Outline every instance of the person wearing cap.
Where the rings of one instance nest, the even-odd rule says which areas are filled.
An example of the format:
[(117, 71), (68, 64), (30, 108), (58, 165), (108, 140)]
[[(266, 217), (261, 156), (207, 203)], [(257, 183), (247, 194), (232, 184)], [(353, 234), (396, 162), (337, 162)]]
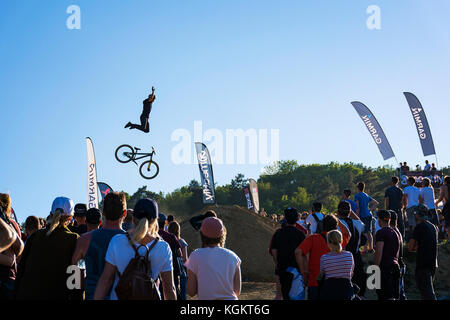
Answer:
[(241, 259), (232, 251), (225, 248), (226, 234), (226, 229), (221, 219), (213, 217), (209, 217), (203, 220), (200, 232), (202, 247), (192, 252), (185, 265), (188, 270), (187, 294), (192, 297), (197, 295), (199, 300), (238, 300), (241, 290)]
[(74, 219), (73, 224), (69, 226), (69, 230), (80, 235), (81, 235), (87, 232), (86, 217), (87, 212), (87, 208), (86, 204), (85, 204), (80, 203), (75, 205), (74, 212)]
[(435, 225), (434, 225), (426, 219), (429, 211), (428, 207), (420, 203), (415, 209), (415, 216), (417, 223), (408, 245), (408, 251), (413, 252), (417, 252), (416, 259), (416, 264), (415, 277), (417, 286), (421, 294), (422, 300), (436, 300), (433, 284), (435, 274), (438, 267), (438, 245), (438, 230)]
[[(113, 192), (106, 195), (104, 199), (103, 214), (105, 221), (101, 229), (97, 228), (101, 220), (101, 215), (99, 210), (95, 208), (89, 209), (86, 215), (86, 221), (90, 227), (96, 223), (97, 229), (83, 234), (78, 240), (76, 249), (72, 258), (72, 264), (77, 265), (80, 260), (84, 259), (86, 268), (85, 291), (85, 300), (93, 300), (96, 287), (103, 270), (105, 263), (105, 258), (108, 247), (111, 240), (115, 235), (126, 233), (121, 228), (123, 219), (127, 212), (126, 205), (126, 198), (123, 193)], [(109, 300), (109, 292), (105, 298)]]
[(403, 244), (403, 238), (399, 229), (398, 228), (398, 217), (397, 213), (393, 210), (388, 210), (391, 216), (390, 222), (390, 226), (397, 234), (400, 240), (399, 255), (398, 260), (400, 268), (400, 278), (399, 283), (400, 289), (399, 296), (399, 300), (407, 300), (404, 283), (404, 278), (406, 271), (406, 265), (404, 261)]
[(27, 241), (21, 259), (19, 263), (15, 289), (15, 295), (18, 300), (77, 300), (81, 298), (79, 290), (70, 290), (67, 285), (69, 278), (74, 274), (67, 273), (68, 267), (72, 265), (72, 256), (75, 250), (77, 240), (79, 236), (68, 229), (68, 225), (74, 214), (74, 204), (71, 199), (64, 197), (58, 197), (53, 202), (51, 210), (52, 218), (48, 226), (33, 233)]
[(13, 291), (17, 270), (17, 262), (21, 255), (24, 248), (24, 244), (21, 238), (21, 231), (19, 225), (11, 217), (12, 210), (11, 205), (11, 199), (9, 194), (0, 194), (0, 212), (1, 216), (0, 220), (5, 223), (14, 235), (14, 241), (10, 247), (0, 252), (0, 300), (8, 300), (12, 298)]
[(381, 228), (375, 235), (375, 253), (374, 264), (380, 267), (381, 275), (381, 288), (377, 290), (378, 300), (398, 300), (400, 293), (400, 268), (398, 260), (401, 243), (401, 239), (397, 233), (390, 227), (390, 223), (391, 215), (389, 211), (385, 210), (379, 210), (377, 213), (378, 222)]
[(135, 257), (135, 249), (141, 255), (147, 254), (148, 249), (154, 244), (153, 249), (149, 252), (148, 256), (151, 266), (151, 272), (152, 278), (156, 281), (160, 277), (162, 284), (164, 300), (176, 300), (176, 294), (174, 289), (173, 278), (172, 253), (167, 242), (160, 240), (158, 233), (158, 206), (155, 200), (149, 199), (141, 199), (136, 203), (133, 213), (133, 221), (135, 228), (128, 233), (115, 235), (111, 240), (109, 244), (105, 259), (105, 266), (96, 288), (94, 300), (102, 300), (111, 292), (110, 298), (114, 301), (118, 299), (115, 289), (119, 280), (119, 275), (123, 273), (131, 260)]
[(286, 220), (286, 226), (278, 230), (273, 237), (272, 246), (272, 257), (274, 262), (276, 274), (279, 276), (283, 300), (290, 300), (289, 294), (292, 284), (293, 274), (286, 270), (291, 267), (296, 269), (300, 273), (299, 267), (296, 260), (295, 253), (296, 248), (302, 243), (305, 238), (305, 234), (296, 227), (296, 223), (299, 219), (299, 215), (297, 209), (293, 207), (289, 207), (284, 210), (284, 216)]

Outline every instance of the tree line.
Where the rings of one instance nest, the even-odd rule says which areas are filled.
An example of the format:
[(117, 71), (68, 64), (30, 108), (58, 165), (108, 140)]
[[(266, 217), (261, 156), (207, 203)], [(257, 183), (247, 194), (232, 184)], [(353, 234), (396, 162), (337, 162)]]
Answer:
[[(390, 179), (395, 173), (395, 169), (390, 166), (382, 166), (375, 168), (367, 167), (362, 164), (348, 163), (341, 164), (337, 163), (301, 165), (295, 160), (286, 160), (277, 162), (265, 168), (263, 172), (257, 180), (259, 195), (260, 207), (270, 214), (281, 214), (285, 207), (293, 206), (302, 211), (310, 210), (312, 203), (317, 201), (322, 203), (326, 213), (335, 211), (345, 189), (350, 189), (354, 195), (356, 191), (356, 184), (361, 181), (366, 183), (366, 192), (382, 204), (385, 190), (389, 185)], [(148, 197), (158, 200), (161, 210), (174, 214), (181, 213), (189, 215), (201, 211), (203, 207), (201, 184), (196, 180), (192, 180), (188, 185), (178, 188), (172, 192), (165, 194), (161, 192), (157, 193), (149, 190), (144, 185), (131, 195), (125, 192), (129, 207), (133, 208), (138, 199)], [(239, 172), (230, 183), (222, 186), (215, 186), (217, 205), (238, 205), (246, 207), (247, 203), (242, 189), (248, 185), (248, 178)], [(445, 175), (450, 175), (450, 166), (443, 170)]]

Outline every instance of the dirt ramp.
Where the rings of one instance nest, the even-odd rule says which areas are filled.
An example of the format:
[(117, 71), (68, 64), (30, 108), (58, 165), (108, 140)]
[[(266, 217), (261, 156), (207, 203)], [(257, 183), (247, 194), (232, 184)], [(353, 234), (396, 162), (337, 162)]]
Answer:
[[(223, 221), (227, 230), (227, 240), (225, 246), (236, 253), (242, 259), (242, 278), (253, 282), (268, 281), (273, 281), (274, 277), (274, 269), (272, 259), (268, 252), (268, 246), (276, 227), (267, 219), (261, 217), (250, 211), (237, 206), (220, 206), (212, 208)], [(181, 222), (181, 235), (189, 243), (189, 253), (195, 249), (201, 247), (200, 234), (190, 226), (189, 219), (193, 216), (185, 216), (175, 215), (176, 219)]]

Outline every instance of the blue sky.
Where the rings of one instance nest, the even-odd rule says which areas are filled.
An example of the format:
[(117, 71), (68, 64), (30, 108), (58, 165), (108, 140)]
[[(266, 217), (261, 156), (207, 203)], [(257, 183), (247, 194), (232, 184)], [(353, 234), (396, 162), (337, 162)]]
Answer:
[[(337, 1), (195, 0), (191, 1), (95, 0), (6, 0), (0, 2), (0, 100), (2, 139), (2, 155), (0, 159), (0, 192), (9, 192), (20, 221), (30, 215), (47, 216), (55, 196), (69, 196), (76, 202), (86, 202), (86, 154), (85, 137), (89, 136), (94, 140), (99, 180), (109, 183), (114, 189), (133, 192), (145, 184), (150, 190), (168, 192), (199, 177), (198, 165), (173, 165), (170, 152), (176, 143), (170, 140), (172, 132), (180, 127), (193, 131), (194, 120), (202, 120), (204, 129), (280, 129), (280, 159), (295, 159), (300, 163), (355, 162), (375, 166), (395, 163), (391, 161), (384, 162), (373, 141), (349, 102), (359, 100), (371, 108), (381, 124), (399, 160), (413, 164), (424, 163), (420, 145), (403, 91), (415, 92), (425, 108), (434, 138), (440, 165), (448, 165), (450, 161), (448, 138), (448, 81), (450, 74), (450, 26), (448, 1), (405, 0), (391, 1), (372, 0)], [(120, 165), (114, 158), (115, 147), (127, 142), (146, 150), (155, 145), (161, 175), (151, 181), (140, 179), (135, 165)], [(153, 85), (157, 88), (157, 98), (151, 114), (151, 134), (122, 129), (125, 122), (138, 121), (142, 102)], [(239, 172), (256, 179), (263, 165), (224, 165), (214, 165), (216, 183), (226, 184)], [(73, 3), (81, 8), (81, 30), (66, 29), (67, 7)], [(366, 7), (377, 4), (381, 9), (381, 30), (368, 30)]]

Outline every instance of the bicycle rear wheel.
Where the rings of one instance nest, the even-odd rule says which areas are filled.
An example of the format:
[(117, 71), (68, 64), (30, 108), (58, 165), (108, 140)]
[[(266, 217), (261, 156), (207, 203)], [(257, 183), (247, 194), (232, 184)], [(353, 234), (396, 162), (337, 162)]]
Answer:
[(130, 145), (125, 145), (127, 144), (119, 146), (116, 150), (115, 155), (116, 160), (121, 163), (126, 163), (130, 162), (133, 158), (134, 150)]
[(148, 179), (149, 180), (154, 178), (158, 175), (159, 171), (159, 165), (155, 162), (151, 160), (149, 160), (142, 163), (139, 170), (140, 174), (144, 179)]

